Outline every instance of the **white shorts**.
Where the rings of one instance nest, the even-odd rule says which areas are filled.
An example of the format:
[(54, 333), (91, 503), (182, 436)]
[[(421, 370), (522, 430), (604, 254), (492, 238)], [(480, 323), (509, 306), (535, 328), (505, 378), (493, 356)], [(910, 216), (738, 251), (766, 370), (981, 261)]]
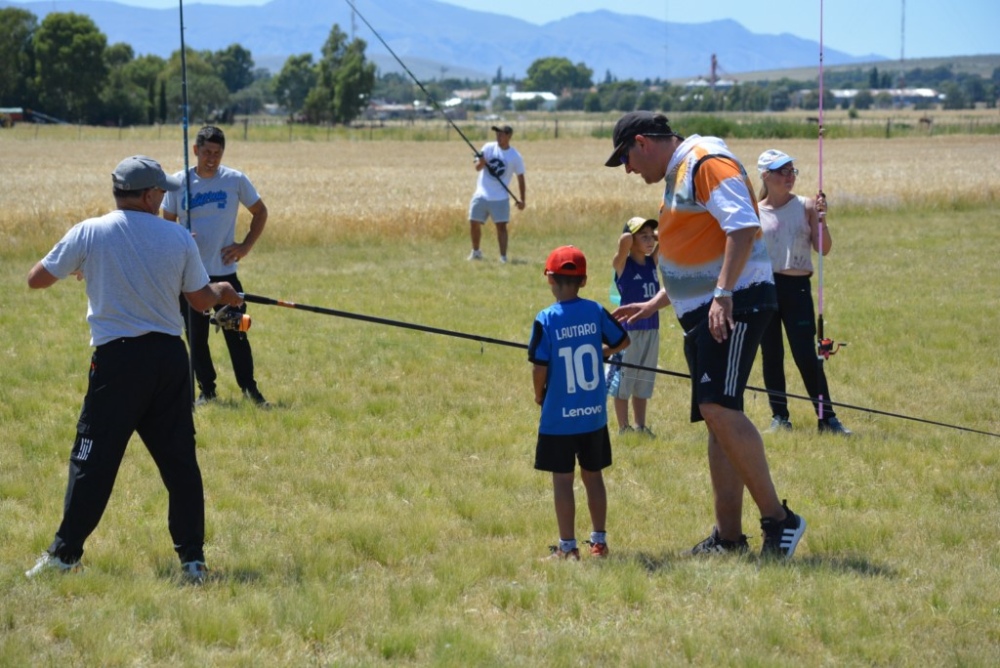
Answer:
[[(658, 361), (659, 337), (659, 329), (654, 330), (633, 330), (628, 332), (630, 339), (630, 345), (623, 352), (623, 362), (640, 366), (650, 369), (656, 369)], [(626, 367), (621, 367), (622, 376), (615, 398), (620, 399), (626, 399), (633, 397), (644, 399), (648, 399), (652, 397), (656, 373), (652, 370), (643, 370)]]
[(509, 222), (510, 218), (510, 202), (508, 197), (501, 200), (488, 200), (482, 197), (473, 197), (470, 203), (469, 212), (469, 220), (473, 222), (485, 223), (488, 217), (493, 219), (494, 223), (501, 224)]

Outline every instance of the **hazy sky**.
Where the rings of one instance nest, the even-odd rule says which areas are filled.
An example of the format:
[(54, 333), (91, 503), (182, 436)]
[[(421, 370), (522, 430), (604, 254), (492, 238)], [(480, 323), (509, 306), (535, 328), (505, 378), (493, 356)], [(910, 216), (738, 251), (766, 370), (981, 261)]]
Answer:
[[(854, 55), (877, 54), (895, 59), (903, 53), (907, 58), (1000, 53), (1000, 0), (957, 0), (950, 2), (934, 0), (829, 0), (823, 3), (823, 38), (825, 46)], [(580, 12), (608, 9), (618, 12), (649, 16), (677, 23), (699, 23), (727, 18), (734, 19), (752, 32), (766, 34), (790, 33), (797, 36), (818, 41), (820, 36), (820, 0), (766, 0), (755, 2), (744, 0), (530, 0), (440, 0), (457, 6), (509, 15), (534, 23), (541, 24)], [(185, 4), (261, 5), (271, 0), (185, 0)], [(159, 8), (177, 6), (176, 0), (115, 0), (126, 4)], [(361, 13), (369, 0), (354, 0)], [(905, 5), (905, 42), (901, 42)]]

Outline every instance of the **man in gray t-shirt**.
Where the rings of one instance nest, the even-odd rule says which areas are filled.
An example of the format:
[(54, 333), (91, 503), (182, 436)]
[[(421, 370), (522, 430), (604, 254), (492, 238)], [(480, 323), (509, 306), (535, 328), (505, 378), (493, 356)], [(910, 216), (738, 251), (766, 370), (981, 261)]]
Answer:
[(49, 548), (27, 575), (32, 578), (47, 570), (62, 571), (79, 570), (85, 541), (96, 528), (107, 505), (128, 441), (136, 431), (155, 461), (169, 494), (169, 529), (186, 578), (200, 582), (205, 578), (203, 484), (196, 456), (187, 353), (180, 336), (184, 325), (175, 300), (180, 293), (194, 309), (205, 310), (219, 304), (242, 305), (241, 295), (228, 283), (211, 283), (189, 232), (156, 216), (165, 192), (180, 188), (179, 181), (166, 175), (156, 161), (143, 155), (123, 159), (112, 174), (116, 211), (76, 224), (28, 274), (29, 288), (47, 288), (72, 274), (86, 281), (91, 342), (95, 347), (89, 367), (89, 381), (72, 450), (63, 519)]
[[(164, 219), (183, 222), (193, 234), (204, 264), (212, 280), (229, 282), (241, 294), (244, 288), (237, 275), (238, 262), (247, 255), (263, 232), (268, 216), (267, 208), (248, 178), (242, 173), (221, 163), (225, 149), (225, 137), (221, 129), (207, 125), (197, 132), (194, 148), (197, 164), (186, 174), (182, 170), (174, 176), (189, 186), (190, 196), (186, 198), (184, 189), (176, 193), (168, 193), (162, 204)], [(210, 317), (198, 311), (188, 312), (188, 305), (182, 301), (181, 305), (188, 331), (193, 366), (200, 390), (198, 404), (216, 399), (216, 374), (209, 346)], [(251, 346), (246, 333), (225, 328), (223, 332), (237, 382), (244, 396), (260, 406), (269, 406), (257, 386)], [(252, 216), (248, 232), (242, 242), (235, 242), (236, 219), (241, 205), (247, 208)]]

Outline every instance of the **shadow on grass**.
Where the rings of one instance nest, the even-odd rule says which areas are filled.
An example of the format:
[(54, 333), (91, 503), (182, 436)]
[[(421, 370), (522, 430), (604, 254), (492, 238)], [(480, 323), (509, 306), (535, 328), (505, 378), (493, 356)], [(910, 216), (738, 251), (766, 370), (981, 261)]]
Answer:
[(177, 566), (165, 564), (157, 568), (156, 573), (159, 578), (175, 581), (180, 587), (193, 586), (200, 586), (210, 584), (224, 584), (228, 583), (247, 584), (254, 584), (264, 580), (264, 575), (259, 571), (247, 569), (234, 569), (223, 571), (209, 568), (203, 581), (194, 581), (185, 577)]
[(653, 573), (672, 570), (678, 563), (687, 559), (680, 555), (665, 552), (657, 554), (653, 554), (645, 552), (638, 552), (631, 556), (625, 558), (633, 561), (642, 567), (648, 572)]
[(836, 573), (847, 573), (869, 577), (898, 578), (898, 571), (888, 565), (875, 563), (863, 556), (834, 556), (812, 555), (804, 557), (794, 557), (788, 561), (772, 558), (762, 559), (756, 554), (741, 555), (695, 556), (665, 552), (654, 554), (646, 552), (638, 552), (631, 555), (621, 555), (624, 559), (633, 561), (650, 573), (666, 572), (675, 568), (680, 564), (695, 561), (743, 562), (757, 566), (774, 566), (790, 568), (806, 568), (812, 570), (819, 570)]
[(842, 573), (847, 573), (869, 577), (896, 578), (899, 574), (898, 570), (887, 565), (875, 563), (863, 556), (852, 555), (846, 556), (835, 556), (811, 555), (803, 558), (793, 558), (789, 565), (799, 563), (814, 569)]
[(210, 412), (214, 410), (238, 410), (249, 409), (265, 411), (288, 408), (289, 406), (283, 402), (277, 401), (276, 402), (268, 401), (267, 405), (259, 406), (242, 397), (233, 397), (235, 398), (214, 399), (204, 404), (197, 406), (194, 411), (196, 415), (200, 412)]

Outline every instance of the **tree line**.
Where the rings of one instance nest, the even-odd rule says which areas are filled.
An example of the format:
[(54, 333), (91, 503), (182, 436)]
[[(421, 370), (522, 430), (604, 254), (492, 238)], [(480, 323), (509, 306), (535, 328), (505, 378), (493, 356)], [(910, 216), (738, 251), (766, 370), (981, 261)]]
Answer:
[[(111, 44), (88, 16), (70, 12), (48, 14), (41, 22), (28, 10), (4, 7), (0, 12), (0, 106), (33, 109), (69, 122), (102, 125), (131, 125), (180, 122), (183, 114), (182, 66), (179, 49), (166, 59), (152, 55), (136, 56), (132, 47), (124, 43)], [(349, 37), (334, 23), (317, 60), (311, 53), (289, 56), (277, 75), (255, 65), (251, 52), (237, 43), (217, 51), (186, 49), (188, 117), (194, 123), (231, 121), (236, 114), (258, 114), (270, 103), (280, 105), (296, 122), (347, 124), (359, 117), (372, 100), (408, 105), (423, 94), (405, 75), (390, 72), (378, 77), (375, 65), (366, 59), (366, 41)], [(552, 92), (558, 96), (557, 109), (599, 112), (641, 109), (711, 113), (721, 111), (782, 111), (791, 107), (814, 109), (820, 104), (816, 81), (777, 80), (744, 82), (732, 87), (687, 87), (660, 80), (618, 80), (609, 70), (598, 83), (591, 68), (559, 56), (536, 59), (522, 81), (504, 75), (500, 68), (491, 82), (444, 78), (422, 83), (436, 101), (450, 98), (457, 89), (485, 88), (492, 84), (515, 84), (519, 90)], [(900, 85), (936, 88), (945, 95), (944, 107), (960, 109), (982, 104), (995, 107), (1000, 90), (1000, 67), (988, 79), (943, 67), (911, 70), (902, 74), (857, 68), (825, 74), (824, 108), (837, 107), (830, 88), (856, 88), (860, 91), (849, 104), (856, 109), (893, 104), (892, 98), (874, 91)], [(472, 109), (526, 111), (541, 107), (541, 97), (512, 103), (506, 96), (470, 101)]]
[[(0, 13), (0, 107), (19, 107), (44, 112), (47, 116), (69, 122), (102, 125), (131, 125), (179, 122), (183, 117), (183, 85), (181, 54), (179, 49), (166, 59), (153, 55), (136, 56), (130, 44), (111, 44), (89, 16), (70, 12), (49, 14), (40, 22), (32, 12), (18, 8), (1, 8)], [(376, 67), (365, 60), (365, 41), (349, 38), (337, 25), (333, 26), (317, 61), (309, 54), (290, 57), (277, 77), (264, 68), (256, 68), (251, 52), (237, 43), (217, 51), (187, 49), (185, 53), (188, 118), (194, 122), (227, 121), (238, 113), (257, 114), (270, 102), (283, 105), (310, 123), (349, 123), (367, 106), (375, 80)]]

